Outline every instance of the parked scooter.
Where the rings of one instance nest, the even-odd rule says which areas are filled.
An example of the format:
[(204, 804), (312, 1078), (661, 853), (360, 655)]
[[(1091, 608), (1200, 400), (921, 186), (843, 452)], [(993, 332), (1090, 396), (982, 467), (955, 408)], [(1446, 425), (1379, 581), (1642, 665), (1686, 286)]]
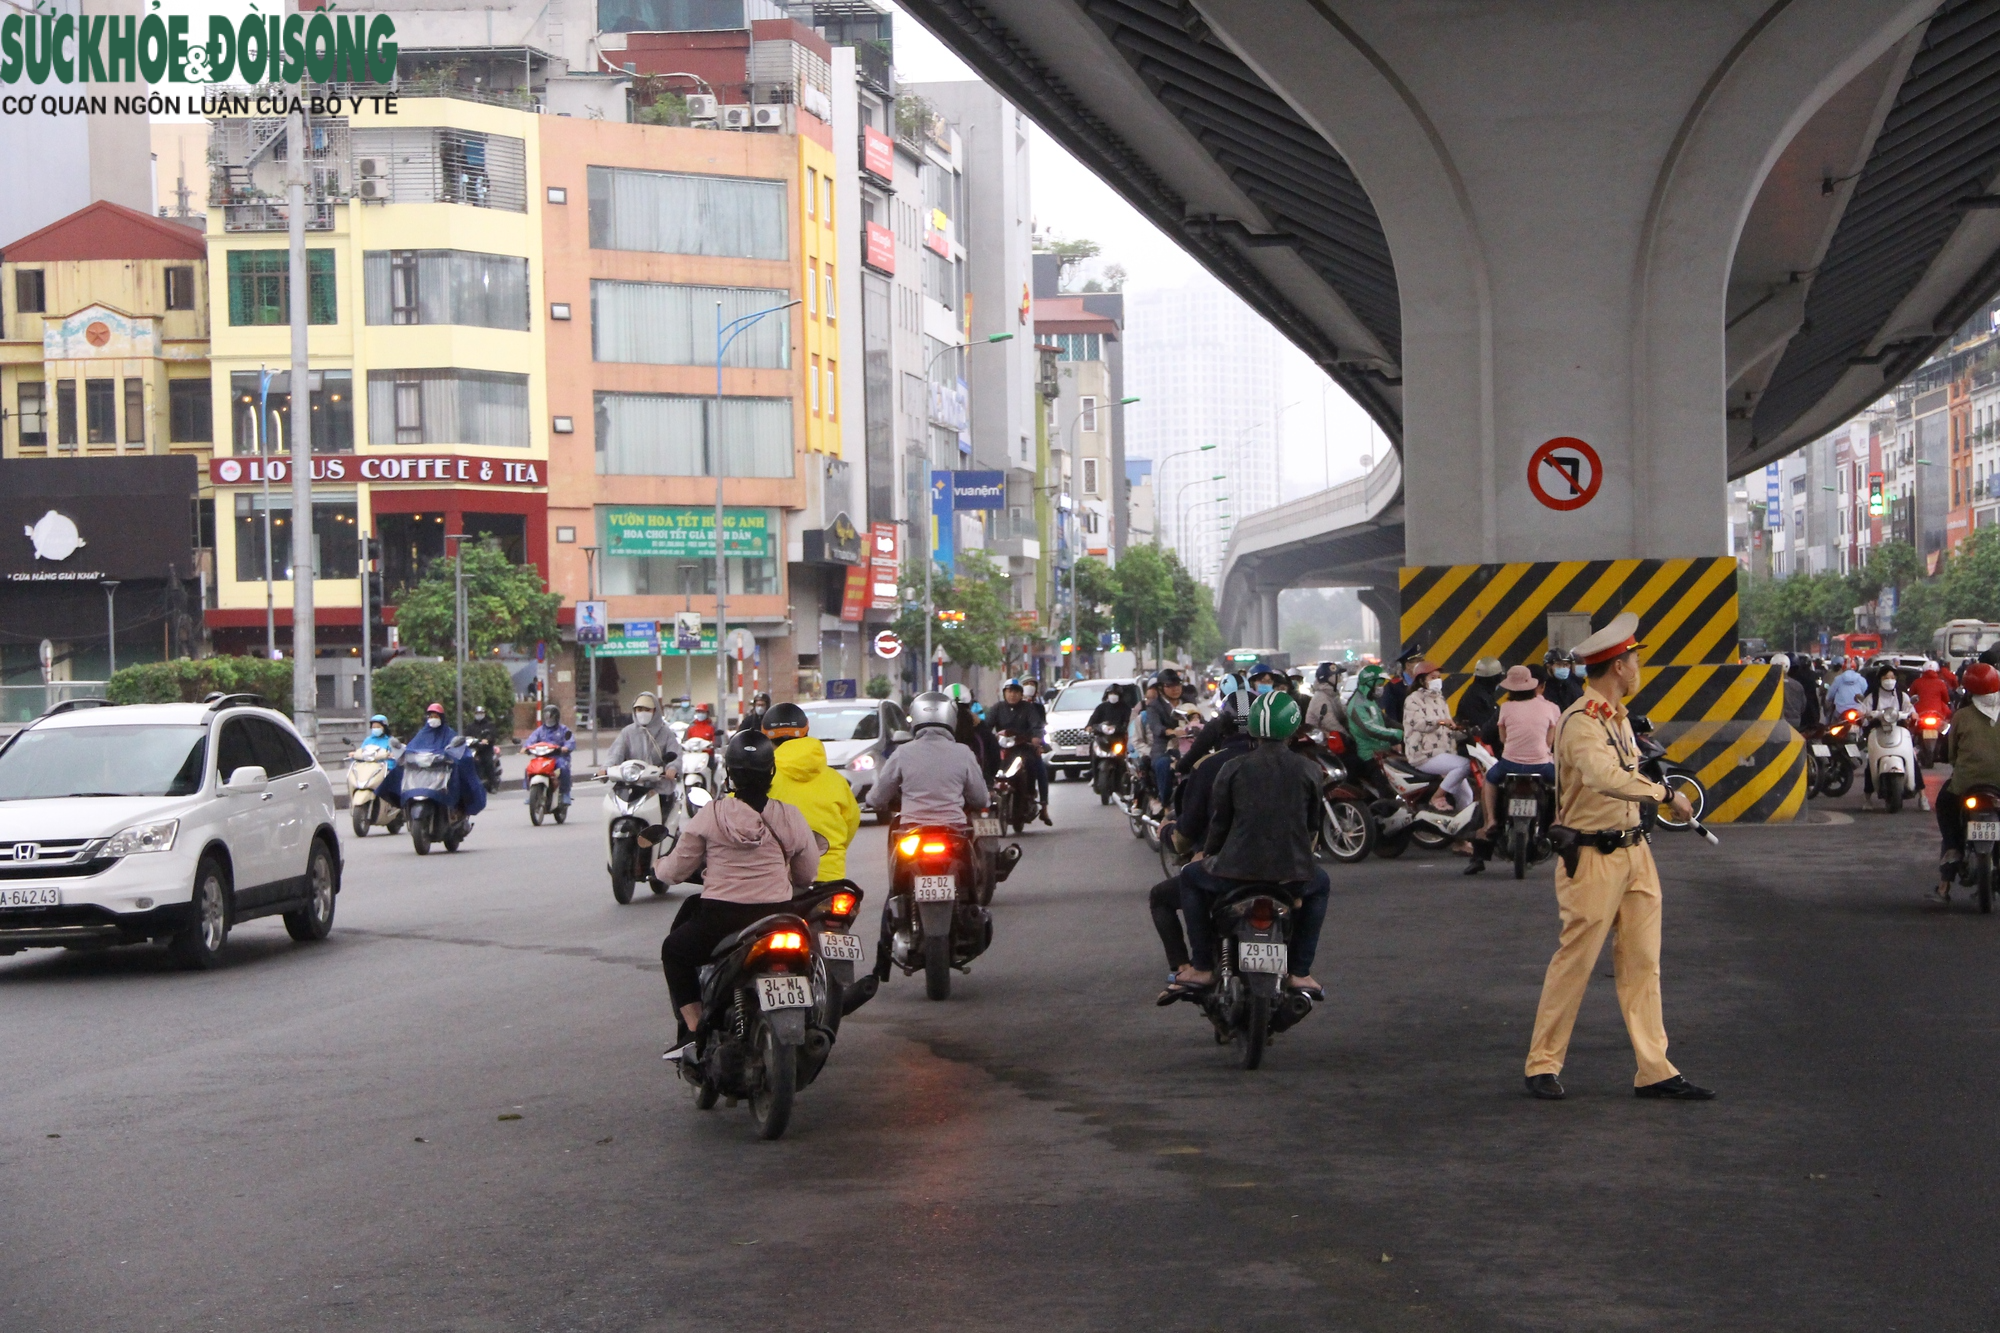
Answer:
[(366, 837), (373, 826), (382, 825), (392, 834), (400, 832), (404, 822), (401, 810), (378, 797), (379, 788), (389, 775), (393, 762), (388, 751), (380, 747), (364, 747), (350, 753), (347, 777), (352, 831), (357, 838)]
[[(672, 791), (660, 792), (655, 786), (666, 769), (632, 758), (608, 770), (605, 803), (608, 820), (608, 870), (614, 899), (622, 905), (631, 903), (637, 883), (647, 881), (655, 895), (665, 894), (668, 887), (653, 877), (655, 857), (669, 853), (678, 838), (669, 822), (669, 839), (659, 846), (648, 846), (639, 835), (654, 824), (654, 801), (665, 800), (669, 821), (676, 805)], [(696, 810), (709, 799), (704, 792)]]
[(1921, 788), (1916, 779), (1917, 768), (1915, 747), (1906, 723), (1909, 714), (1899, 714), (1894, 708), (1871, 711), (1866, 718), (1868, 771), (1876, 794), (1880, 796), (1889, 814), (1899, 813), (1906, 797), (1915, 792), (1921, 800)]
[(558, 824), (565, 823), (569, 805), (561, 796), (561, 747), (553, 742), (539, 742), (523, 747), (527, 762), (525, 779), (531, 822), (538, 828), (546, 815), (552, 815)]

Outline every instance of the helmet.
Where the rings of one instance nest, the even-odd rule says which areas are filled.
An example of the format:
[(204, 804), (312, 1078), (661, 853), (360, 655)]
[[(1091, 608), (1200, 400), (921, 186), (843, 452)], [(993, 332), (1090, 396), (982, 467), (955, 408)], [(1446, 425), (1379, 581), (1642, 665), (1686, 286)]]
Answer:
[(768, 778), (775, 773), (775, 746), (766, 734), (754, 728), (744, 728), (732, 734), (725, 748), (724, 763), (733, 780), (742, 781), (742, 776)]
[(1244, 684), (1240, 677), (1234, 673), (1225, 673), (1219, 682), (1218, 689), (1219, 693), (1224, 696), (1236, 693), (1244, 688)]
[(482, 719), (486, 718), (486, 711), (483, 705), (476, 705), (474, 714), (475, 718)]
[(1023, 690), (1021, 679), (1009, 677), (1004, 683), (1002, 687), (1003, 692), (1010, 690)]
[(444, 707), (441, 702), (433, 702), (426, 707), (426, 715), (437, 715), (441, 717), (445, 711)]
[(765, 712), (761, 730), (778, 745), (786, 740), (807, 736), (809, 727), (808, 717), (797, 703), (785, 702), (774, 705)]
[[(948, 695), (937, 691), (927, 691), (915, 697), (911, 702), (908, 713), (912, 731), (916, 732), (928, 726), (942, 727), (950, 732), (956, 729), (957, 707)], [(1018, 684), (1010, 680), (1009, 687), (1018, 689)]]
[(972, 695), (968, 687), (961, 683), (954, 683), (945, 687), (943, 692), (957, 704), (969, 704), (972, 700)]
[(1221, 715), (1240, 722), (1247, 719), (1255, 696), (1246, 690), (1240, 688), (1224, 696), (1221, 705)]
[(1250, 707), (1248, 725), (1249, 732), (1259, 739), (1282, 740), (1289, 738), (1299, 727), (1300, 715), (1296, 700), (1288, 692), (1274, 691), (1267, 694), (1256, 696)]
[(1934, 660), (1927, 659), (1924, 663), (1923, 669), (1926, 671), (1935, 671), (1939, 669), (1939, 663)]
[(695, 705), (694, 711), (696, 716), (701, 718), (705, 718), (713, 712), (713, 706), (704, 702)]
[(541, 711), (543, 717), (551, 723), (560, 721), (560, 707), (554, 703), (546, 703)]
[(1162, 688), (1184, 684), (1180, 675), (1174, 668), (1165, 668), (1156, 675), (1156, 683)]
[(1344, 672), (1344, 667), (1340, 664), (1328, 661), (1319, 663), (1315, 671), (1315, 683), (1326, 683), (1330, 681), (1336, 681)]
[(659, 706), (657, 696), (651, 691), (641, 691), (635, 698), (632, 705), (632, 709), (648, 708), (657, 712)]
[(1024, 692), (1039, 692), (1040, 685), (1038, 678), (1030, 677), (1023, 680), (1022, 685)]
[(1503, 675), (1506, 667), (1498, 657), (1482, 657), (1475, 661), (1472, 674), (1477, 678), (1497, 677)]
[(1254, 684), (1259, 676), (1270, 676), (1275, 680), (1283, 678), (1285, 673), (1268, 663), (1260, 660), (1248, 671), (1247, 680)]
[(1116, 685), (1106, 686), (1102, 701), (1107, 703), (1119, 701), (1122, 697), (1120, 688)]
[(374, 715), (369, 719), (371, 723), (379, 723), (387, 726), (389, 719), (384, 715), (379, 713)]
[(1969, 695), (1985, 695), (2000, 693), (2000, 669), (1982, 661), (1968, 667), (1960, 681)]
[(1386, 669), (1377, 664), (1370, 664), (1363, 667), (1357, 676), (1357, 693), (1364, 698), (1370, 698), (1386, 678)]

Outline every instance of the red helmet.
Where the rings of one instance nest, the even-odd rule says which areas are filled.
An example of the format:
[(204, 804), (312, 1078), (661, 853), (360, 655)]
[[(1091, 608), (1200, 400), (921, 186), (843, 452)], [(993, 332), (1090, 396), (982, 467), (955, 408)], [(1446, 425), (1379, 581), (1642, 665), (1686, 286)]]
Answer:
[(441, 702), (433, 702), (427, 706), (426, 713), (442, 716), (445, 711), (444, 707)]
[(1983, 661), (1967, 667), (1960, 681), (1969, 695), (1984, 695), (2000, 693), (2000, 669)]

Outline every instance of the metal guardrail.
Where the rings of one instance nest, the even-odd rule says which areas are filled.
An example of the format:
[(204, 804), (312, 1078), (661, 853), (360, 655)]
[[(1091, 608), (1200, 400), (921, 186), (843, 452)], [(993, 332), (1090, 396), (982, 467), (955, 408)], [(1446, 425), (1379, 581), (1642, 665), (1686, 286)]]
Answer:
[(41, 716), (57, 704), (70, 699), (106, 697), (106, 681), (59, 681), (26, 685), (0, 685), (0, 723), (25, 723)]
[[(287, 230), (289, 222), (288, 203), (274, 200), (266, 201), (226, 203), (222, 204), (225, 232), (271, 232)], [(333, 211), (336, 200), (317, 200), (306, 202), (306, 230), (311, 231), (327, 231), (333, 228)]]

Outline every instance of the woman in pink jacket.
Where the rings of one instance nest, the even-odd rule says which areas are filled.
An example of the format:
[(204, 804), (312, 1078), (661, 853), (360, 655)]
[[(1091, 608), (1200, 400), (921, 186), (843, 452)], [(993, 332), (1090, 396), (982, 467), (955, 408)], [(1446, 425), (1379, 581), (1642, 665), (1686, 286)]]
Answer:
[(685, 883), (701, 872), (703, 892), (686, 906), (662, 945), (660, 959), (681, 1026), (675, 1056), (687, 1046), (702, 1015), (699, 970), (723, 940), (782, 908), (801, 890), (812, 884), (825, 844), (809, 827), (803, 814), (795, 807), (767, 795), (775, 772), (775, 747), (760, 730), (740, 730), (730, 738), (723, 759), (734, 791), (711, 802), (690, 820), (659, 876), (666, 883)]

